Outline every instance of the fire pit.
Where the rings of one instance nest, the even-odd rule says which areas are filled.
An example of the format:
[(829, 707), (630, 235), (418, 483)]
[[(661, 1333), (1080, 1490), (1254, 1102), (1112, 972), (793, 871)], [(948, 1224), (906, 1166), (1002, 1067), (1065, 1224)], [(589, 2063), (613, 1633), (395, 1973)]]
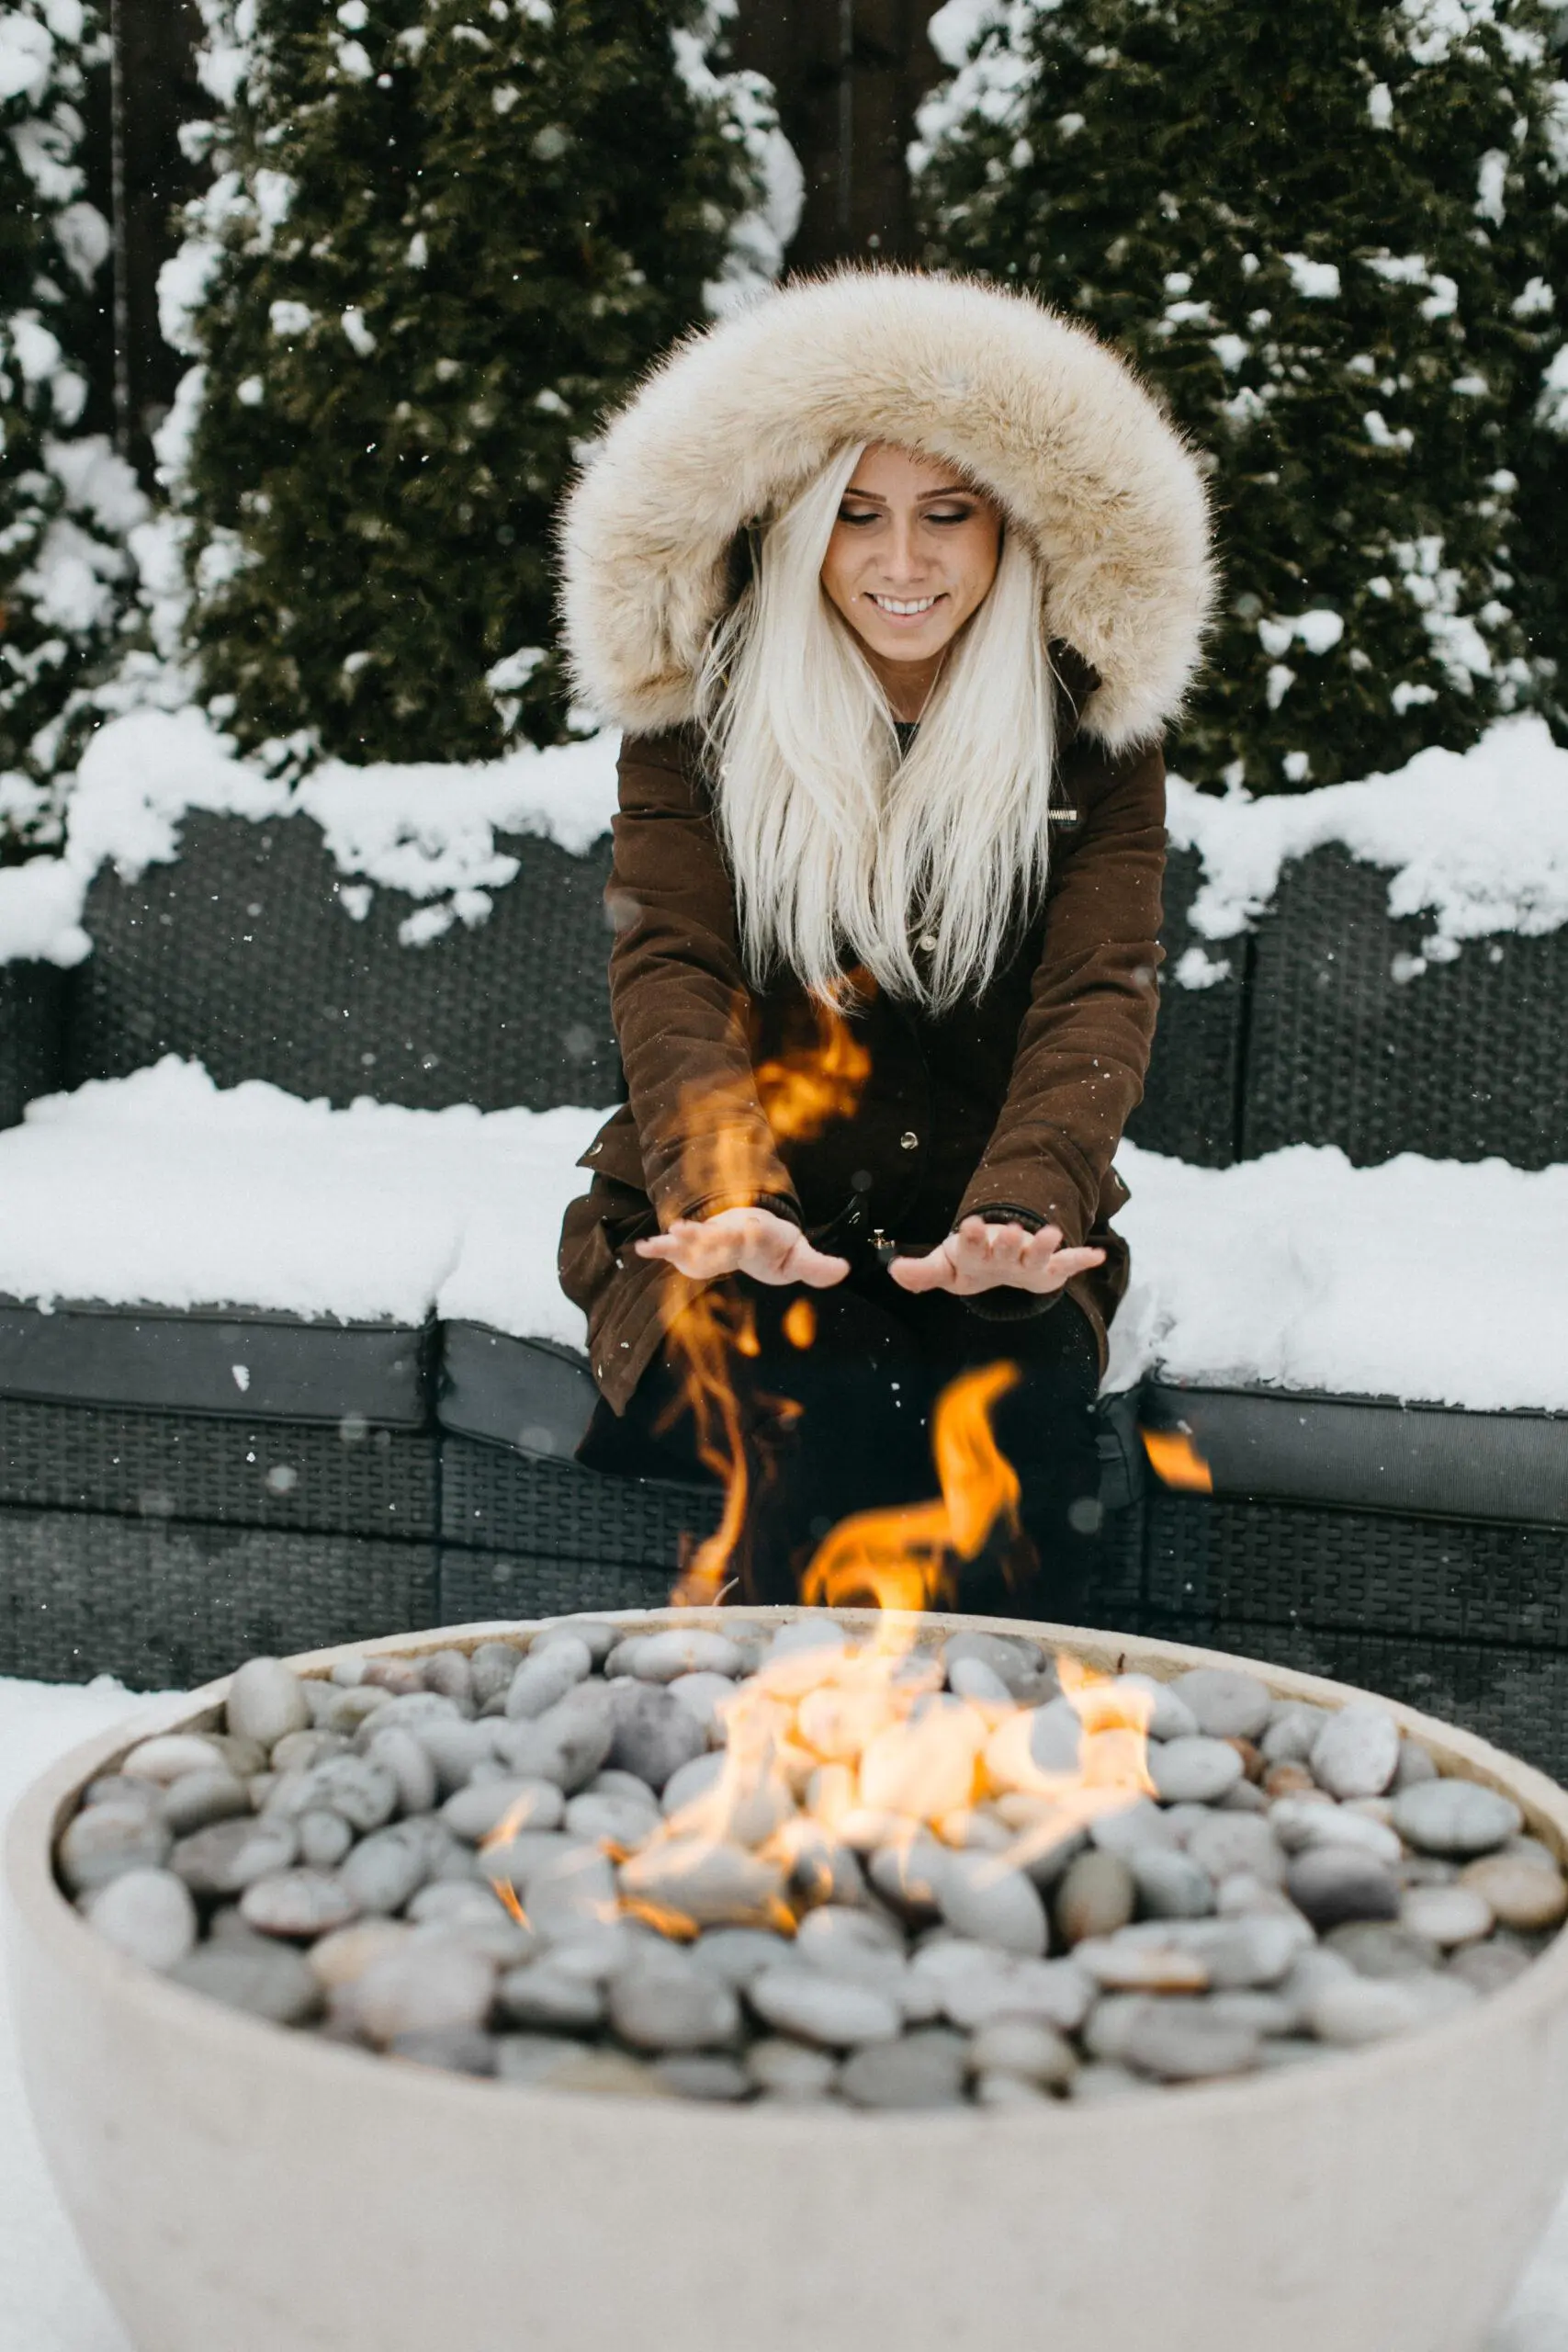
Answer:
[[(1165, 1684), (1194, 1668), (1235, 1668), (1201, 1652), (1030, 1625), (841, 1612), (864, 1652), (886, 1647), (907, 1698), (951, 1634), (1010, 1635), (1063, 1659), (1064, 1697), (1041, 1675), (1027, 1696), (1076, 1714), (1097, 1766), (1076, 1781), (1079, 1830), (1027, 1858), (1045, 1903), (973, 1919), (1001, 1877), (979, 1832), (925, 1786), (920, 1802), (970, 1866), (938, 1895), (920, 1880), (920, 1849), (865, 1815), (912, 1804), (897, 1775), (945, 1769), (937, 1752), (857, 1747), (860, 1778), (836, 1824), (873, 1881), (864, 2019), (820, 2023), (821, 1985), (804, 1966), (745, 1983), (748, 2025), (673, 2030), (594, 1992), (579, 2020), (511, 2037), (511, 2082), (376, 2059), (332, 2034), (461, 2064), (416, 2018), (356, 2013), (348, 1973), (322, 2031), (289, 2032), (209, 1999), (231, 1965), (220, 1939), (176, 1964), (184, 1984), (123, 1956), (62, 1896), (51, 1857), (82, 1797), (137, 1744), (110, 1736), (76, 1753), (34, 1791), (17, 1815), (8, 1856), (19, 2020), (32, 2095), (51, 2162), (91, 2258), (142, 2352), (396, 2352), (446, 2342), (498, 2352), (519, 2338), (589, 2352), (653, 2328), (697, 2346), (980, 2344), (1009, 2329), (1070, 2352), (1150, 2340), (1187, 2352), (1255, 2336), (1280, 2352), (1475, 2352), (1544, 2216), (1568, 2152), (1568, 1941), (1453, 1976), (1420, 2029), (1330, 2059), (1190, 2084), (1255, 2058), (1278, 1968), (1225, 1979), (1218, 1957), (1247, 1919), (1295, 1938), (1302, 1913), (1232, 1884), (1216, 1918), (1183, 1916), (1180, 1857), (1152, 1871), (1145, 1927), (1119, 1932), (1113, 1908), (1121, 1823), (1154, 1810), (1137, 1775), (1196, 1815), (1201, 1779), (1230, 1754), (1203, 1843), (1258, 1844), (1260, 1758), (1212, 1726), (1192, 1737)], [(754, 1937), (852, 1916), (852, 1889), (798, 1885), (823, 1863), (819, 1848), (790, 1858), (791, 1916), (771, 1919), (784, 1876), (716, 1896), (688, 1868), (721, 1790), (696, 1762), (671, 1766), (657, 1832), (628, 1824), (618, 1901), (648, 1943), (718, 1924), (693, 1915), (716, 1901), (724, 1934)], [(1418, 1856), (1478, 1850), (1450, 1838), (1440, 1774), (1479, 1785), (1482, 1844), (1523, 1824), (1559, 1860), (1568, 1847), (1568, 1797), (1465, 1735), (1392, 1709), (1410, 1747), (1403, 1803)], [(990, 1811), (1065, 1801), (1050, 1745), (1019, 1746), (980, 1639), (940, 1708), (988, 1725)], [(524, 1909), (538, 1859), (501, 1768), (476, 1786), (497, 1788), (496, 1820), (479, 1826), (481, 1869)], [(971, 2105), (886, 2113), (889, 2047), (948, 2074), (964, 2025)], [(1172, 1971), (1232, 1996), (1209, 2003), (1207, 2047), (1171, 2049), (1140, 1989)], [(321, 1654), (295, 1666), (353, 1688), (353, 1657), (408, 1661), (536, 1630), (485, 1626)], [(1433, 1943), (1484, 1954), (1463, 1871), (1438, 1858), (1418, 1867)], [(680, 1629), (762, 1643), (800, 1611), (655, 1612), (615, 1621), (623, 1640)], [(1313, 1707), (1339, 1711), (1359, 1693), (1258, 1668), (1276, 1702), (1300, 1702), (1275, 1748), (1314, 1745)], [(929, 2019), (898, 2042), (871, 2019), (891, 1968), (927, 1984)], [(1371, 2010), (1404, 1998), (1395, 1976), (1359, 1978), (1339, 2031), (1331, 1999), (1316, 2031), (1346, 2042), (1379, 2029)], [(1088, 2048), (1063, 2049), (1075, 2097), (1055, 2101), (1050, 2044), (1084, 2024), (1059, 2010), (1067, 1978), (1095, 1980)], [(498, 1905), (517, 2024), (551, 1992)], [(1314, 1763), (1359, 1804), (1358, 1714), (1338, 1714), (1338, 1737)], [(970, 1967), (976, 1940), (1009, 1946), (1016, 1984), (987, 2025), (985, 1984)], [(218, 1728), (227, 1685), (170, 1706), (164, 1733)], [(1315, 1839), (1305, 1817), (1292, 1829), (1292, 1892), (1312, 1909)], [(782, 2061), (757, 2057), (761, 2020), (805, 2089), (831, 2075), (842, 2099), (792, 2102)], [(1045, 1907), (1064, 1907), (1078, 1906), (1072, 1962), (1043, 1959)], [(321, 1896), (276, 1863), (249, 1911)], [(744, 2042), (761, 2105), (700, 2104), (691, 2092), (735, 2087)], [(818, 1759), (834, 1750), (853, 1678), (842, 1677), (816, 1731)], [(500, 1720), (522, 1763), (542, 1719), (520, 1702)], [(1390, 1836), (1374, 1803), (1359, 1814), (1370, 1864)], [(308, 1740), (272, 1760), (281, 1781), (311, 1769)], [(1280, 1753), (1270, 1796), (1290, 1798), (1297, 1760)], [(225, 1901), (239, 1962), (254, 1928)], [(449, 1898), (434, 1886), (416, 1898), (433, 1924)], [(648, 2097), (567, 2096), (598, 2084)], [(173, 1771), (180, 1750), (131, 1761)], [(1396, 1928), (1377, 1965), (1398, 1965)]]

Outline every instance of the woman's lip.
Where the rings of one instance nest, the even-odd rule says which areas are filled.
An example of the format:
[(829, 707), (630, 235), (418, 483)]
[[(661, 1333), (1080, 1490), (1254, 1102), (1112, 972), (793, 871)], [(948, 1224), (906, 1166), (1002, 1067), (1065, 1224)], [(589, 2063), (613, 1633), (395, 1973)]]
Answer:
[(914, 613), (902, 613), (890, 610), (878, 600), (879, 595), (888, 592), (866, 592), (867, 598), (884, 619), (896, 623), (914, 623), (925, 620), (945, 598), (946, 592), (937, 592), (923, 610)]

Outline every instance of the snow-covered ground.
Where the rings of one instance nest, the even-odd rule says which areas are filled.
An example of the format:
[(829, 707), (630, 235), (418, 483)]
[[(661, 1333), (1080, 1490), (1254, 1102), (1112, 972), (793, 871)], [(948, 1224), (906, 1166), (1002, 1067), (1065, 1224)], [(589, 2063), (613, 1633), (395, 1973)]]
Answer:
[[(8, 2352), (132, 2352), (86, 2267), (51, 2187), (26, 2110), (7, 2016), (0, 2014), (0, 2345)], [(85, 1688), (46, 1686), (0, 1679), (0, 1820), (30, 1780), (63, 1751), (136, 1708), (149, 1706), (105, 1678)], [(1492, 2339), (1487, 2352), (1562, 2352), (1568, 2342), (1568, 2201), (1566, 2195), (1505, 2322)], [(0, 1976), (0, 2010), (6, 2009), (4, 1979)]]

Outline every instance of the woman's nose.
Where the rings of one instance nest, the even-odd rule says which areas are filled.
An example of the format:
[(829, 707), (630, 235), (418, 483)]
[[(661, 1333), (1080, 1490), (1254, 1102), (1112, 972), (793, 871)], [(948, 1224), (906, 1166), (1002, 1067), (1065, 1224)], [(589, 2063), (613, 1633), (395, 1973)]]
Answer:
[(923, 554), (919, 544), (918, 526), (915, 518), (896, 514), (890, 518), (890, 536), (886, 549), (886, 566), (890, 580), (900, 582), (912, 582), (922, 574), (925, 567)]

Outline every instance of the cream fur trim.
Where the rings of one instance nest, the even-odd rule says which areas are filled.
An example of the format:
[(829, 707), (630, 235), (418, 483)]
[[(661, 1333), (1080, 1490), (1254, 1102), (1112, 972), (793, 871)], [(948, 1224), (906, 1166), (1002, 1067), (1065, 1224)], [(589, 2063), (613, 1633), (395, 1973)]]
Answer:
[(1045, 573), (1047, 634), (1073, 645), (1100, 676), (1082, 723), (1114, 751), (1153, 736), (1176, 710), (1194, 669), (1213, 588), (1206, 497), (1193, 455), (1128, 368), (1089, 333), (1026, 296), (983, 282), (888, 270), (848, 270), (795, 283), (675, 348), (611, 423), (567, 501), (561, 530), (566, 640), (580, 695), (604, 718), (634, 731), (656, 731), (691, 719), (703, 647), (727, 596), (728, 548), (740, 527), (785, 503), (838, 450), (868, 439), (905, 445), (963, 466), (986, 483), (1035, 543)]

